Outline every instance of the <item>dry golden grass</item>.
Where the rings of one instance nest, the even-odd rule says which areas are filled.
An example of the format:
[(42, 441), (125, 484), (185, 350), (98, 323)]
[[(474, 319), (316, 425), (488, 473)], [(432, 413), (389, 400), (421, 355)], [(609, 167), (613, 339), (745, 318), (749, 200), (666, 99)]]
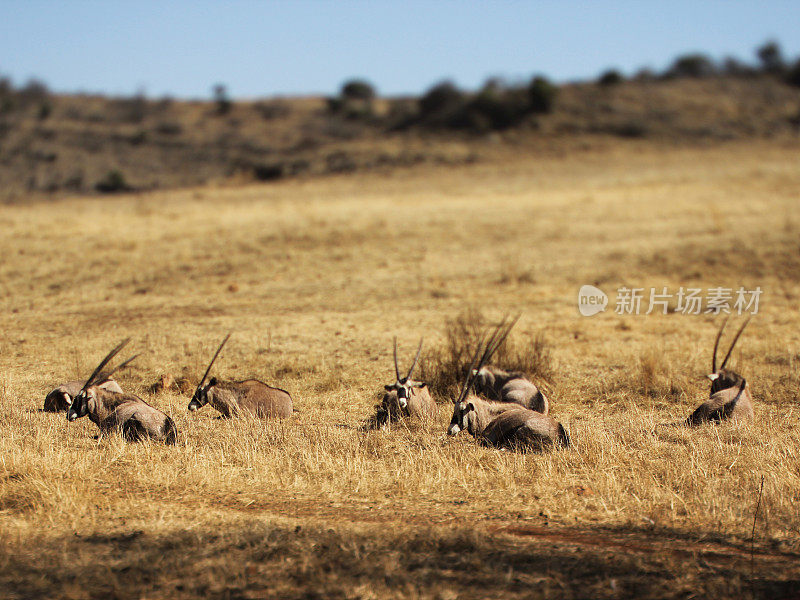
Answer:
[[(0, 326), (0, 588), (6, 597), (442, 598), (515, 597), (787, 597), (800, 586), (800, 375), (798, 223), (795, 214), (800, 179), (796, 146), (762, 142), (686, 150), (631, 143), (554, 158), (497, 154), (492, 162), (444, 170), (426, 166), (397, 175), (366, 175), (242, 188), (207, 188), (169, 193), (0, 207)], [(445, 438), (451, 408), (444, 397), (435, 424), (360, 432), (384, 383), (392, 378), (391, 339), (397, 333), (405, 357), (424, 333), (428, 345), (444, 344), (444, 323), (470, 306), (493, 318), (521, 311), (518, 334), (524, 340), (543, 335), (550, 353), (552, 414), (569, 429), (575, 448), (542, 455), (499, 452), (480, 447), (467, 437)], [(753, 386), (756, 422), (689, 429), (674, 426), (707, 396), (706, 374), (718, 319), (675, 315), (581, 317), (576, 310), (577, 289), (586, 282), (602, 287), (762, 286), (762, 303), (732, 359)], [(142, 356), (120, 382), (176, 419), (179, 445), (129, 444), (114, 436), (97, 441), (94, 424), (39, 412), (45, 393), (59, 382), (86, 375), (110, 347), (129, 334)], [(148, 392), (162, 373), (198, 378), (226, 330), (235, 332), (214, 370), (219, 377), (259, 377), (291, 391), (299, 412), (288, 422), (221, 421), (210, 408), (190, 415), (177, 391)], [(761, 475), (764, 483), (752, 556), (750, 540)]]

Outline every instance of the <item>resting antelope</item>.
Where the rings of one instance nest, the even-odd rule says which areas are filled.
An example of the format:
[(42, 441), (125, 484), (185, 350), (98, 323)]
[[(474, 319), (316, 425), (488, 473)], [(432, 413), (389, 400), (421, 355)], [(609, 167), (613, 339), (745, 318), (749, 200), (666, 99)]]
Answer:
[[(63, 384), (52, 390), (45, 398), (43, 410), (47, 412), (62, 412), (68, 410), (74, 397), (80, 392), (84, 384), (82, 380), (75, 380)], [(123, 393), (123, 391), (117, 382), (112, 379), (101, 383), (98, 387), (117, 393)]]
[[(472, 385), (476, 393), (495, 401), (513, 403), (546, 415), (549, 410), (549, 401), (539, 389), (521, 372), (509, 372), (491, 365), (486, 365), (473, 372), (474, 379)], [(518, 316), (506, 328), (504, 333), (495, 344), (495, 349), (492, 353), (503, 343), (518, 319)], [(482, 357), (483, 364), (491, 360), (491, 354)]]
[(720, 340), (728, 319), (726, 318), (719, 329), (715, 342), (712, 358), (712, 372), (707, 376), (711, 381), (710, 398), (698, 407), (686, 421), (687, 425), (696, 425), (710, 421), (718, 422), (724, 419), (729, 419), (745, 421), (753, 418), (753, 411), (752, 398), (747, 381), (737, 373), (725, 367), (734, 347), (750, 319), (747, 319), (736, 334), (726, 355), (718, 370), (716, 364), (717, 352)]
[(290, 394), (284, 390), (270, 386), (265, 383), (255, 379), (250, 379), (236, 382), (232, 381), (220, 381), (213, 377), (205, 384), (208, 375), (214, 363), (231, 334), (229, 333), (221, 343), (194, 393), (188, 406), (188, 410), (195, 411), (209, 403), (226, 418), (248, 415), (266, 418), (274, 417), (281, 418), (291, 417), (293, 410), (293, 404)]
[(464, 429), (484, 444), (500, 448), (523, 449), (539, 449), (556, 445), (570, 446), (570, 440), (563, 426), (551, 417), (510, 402), (497, 402), (484, 399), (468, 394), (475, 375), (484, 366), (480, 363), (493, 353), (502, 341), (501, 330), (502, 322), (487, 343), (483, 358), (479, 361), (482, 339), (479, 343), (471, 365), (464, 379), (460, 393), (454, 401), (454, 410), (447, 433), (454, 436)]
[(71, 422), (88, 415), (91, 421), (98, 426), (102, 435), (119, 430), (128, 441), (135, 441), (145, 438), (149, 438), (174, 444), (177, 438), (177, 430), (172, 419), (133, 394), (110, 391), (98, 384), (108, 381), (112, 374), (128, 365), (138, 354), (128, 359), (115, 368), (104, 372), (104, 367), (115, 357), (130, 340), (128, 338), (115, 347), (101, 362), (83, 386), (75, 396), (67, 413), (67, 419)]
[(394, 337), (394, 363), (396, 378), (395, 382), (384, 386), (386, 391), (377, 412), (376, 425), (380, 427), (384, 427), (404, 417), (411, 417), (423, 419), (433, 416), (436, 410), (436, 405), (425, 382), (415, 381), (411, 377), (419, 359), (424, 339), (420, 340), (419, 346), (413, 362), (405, 377), (401, 377), (397, 357), (397, 338)]

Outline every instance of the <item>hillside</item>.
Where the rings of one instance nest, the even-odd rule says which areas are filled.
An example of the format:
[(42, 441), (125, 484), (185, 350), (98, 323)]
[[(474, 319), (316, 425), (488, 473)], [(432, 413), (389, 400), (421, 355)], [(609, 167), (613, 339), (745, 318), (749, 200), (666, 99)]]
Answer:
[(174, 188), (209, 183), (261, 181), (358, 171), (402, 168), (422, 164), (454, 165), (490, 159), (498, 147), (523, 148), (535, 153), (568, 152), (609, 137), (650, 139), (659, 143), (689, 145), (733, 139), (797, 138), (800, 127), (800, 89), (762, 73), (744, 77), (720, 76), (701, 78), (644, 78), (603, 86), (591, 82), (561, 86), (550, 111), (508, 117), (515, 109), (501, 93), (489, 88), (431, 116), (421, 114), (418, 99), (377, 99), (347, 104), (337, 99), (313, 98), (273, 99), (245, 102), (210, 102), (51, 95), (41, 88), (13, 93), (0, 91), (0, 201), (14, 201), (34, 196)]

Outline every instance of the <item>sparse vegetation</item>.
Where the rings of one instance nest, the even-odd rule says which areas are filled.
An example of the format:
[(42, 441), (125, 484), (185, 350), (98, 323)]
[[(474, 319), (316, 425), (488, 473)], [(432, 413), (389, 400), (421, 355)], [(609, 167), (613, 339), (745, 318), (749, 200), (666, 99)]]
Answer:
[[(559, 146), (551, 153), (498, 147), (479, 164), (412, 169), (399, 178), (381, 172), (241, 187), (226, 186), (0, 206), (6, 234), (0, 240), (0, 508), (0, 588), (8, 597), (204, 597), (525, 598), (536, 595), (606, 598), (723, 598), (792, 596), (799, 580), (800, 453), (798, 298), (797, 142), (746, 139), (696, 147), (605, 138), (602, 147)], [(569, 429), (575, 448), (546, 454), (498, 452), (444, 433), (451, 412), (444, 403), (430, 427), (364, 432), (358, 428), (373, 411), (376, 393), (391, 373), (391, 337), (404, 328), (410, 350), (424, 334), (428, 350), (447, 349), (444, 320), (461, 314), (465, 306), (475, 306), (488, 324), (522, 312), (510, 341), (508, 361), (546, 366), (553, 415)], [(614, 290), (623, 285), (679, 287), (763, 286), (763, 302), (731, 359), (754, 389), (756, 421), (686, 429), (663, 426), (683, 419), (708, 393), (706, 374), (719, 317), (679, 315), (620, 316), (613, 313)], [(43, 396), (57, 382), (86, 375), (107, 349), (129, 334), (141, 356), (119, 382), (176, 420), (178, 445), (126, 444), (116, 436), (95, 440), (96, 425), (39, 412)], [(286, 422), (226, 421), (186, 412), (189, 391), (150, 388), (163, 372), (199, 380), (222, 335), (232, 329), (235, 336), (214, 374), (231, 380), (256, 376), (291, 391), (298, 411)], [(606, 313), (581, 318), (575, 307), (578, 286), (593, 282), (613, 297)], [(536, 267), (534, 282), (499, 281), (498, 256)], [(750, 554), (754, 512), (761, 474), (766, 478)], [(208, 105), (198, 106), (198, 119), (207, 119)], [(572, 101), (565, 89), (558, 103)]]
[(679, 78), (683, 77), (696, 78), (710, 77), (716, 73), (716, 68), (713, 62), (708, 56), (698, 53), (684, 55), (676, 58), (672, 65), (664, 75), (668, 78)]
[(216, 106), (216, 114), (221, 116), (226, 115), (231, 111), (233, 104), (228, 94), (226, 85), (221, 84), (214, 85), (212, 90), (213, 94), (213, 99)]
[(756, 54), (759, 59), (762, 71), (773, 74), (780, 74), (785, 71), (786, 65), (780, 46), (774, 41), (768, 41), (756, 50)]
[(558, 89), (546, 78), (542, 76), (536, 76), (530, 83), (528, 90), (530, 109), (533, 113), (548, 113), (553, 110), (555, 99), (558, 94)]
[[(214, 85), (210, 102), (191, 102), (146, 98), (142, 92), (127, 98), (56, 95), (36, 79), (17, 88), (9, 78), (0, 78), (0, 136), (3, 141), (0, 201), (15, 201), (35, 195), (99, 191), (93, 185), (110, 170), (119, 169), (141, 189), (173, 188), (229, 180), (275, 181), (284, 178), (412, 167), (421, 164), (463, 164), (478, 161), (493, 153), (495, 144), (521, 144), (535, 153), (560, 146), (592, 146), (608, 135), (634, 141), (644, 139), (692, 144), (700, 140), (758, 139), (763, 137), (796, 139), (798, 116), (787, 107), (800, 106), (800, 67), (769, 41), (756, 50), (757, 62), (751, 65), (730, 56), (718, 65), (710, 57), (697, 53), (681, 56), (662, 74), (644, 68), (627, 80), (614, 69), (601, 74), (597, 81), (557, 85), (538, 75), (527, 86), (491, 78), (478, 90), (463, 90), (451, 82), (441, 82), (419, 97), (379, 98), (371, 83), (359, 78), (346, 81), (337, 95), (329, 98), (277, 98), (246, 102), (234, 101), (223, 84)], [(619, 89), (598, 99), (598, 87)], [(264, 165), (280, 167), (280, 177), (262, 169)]]

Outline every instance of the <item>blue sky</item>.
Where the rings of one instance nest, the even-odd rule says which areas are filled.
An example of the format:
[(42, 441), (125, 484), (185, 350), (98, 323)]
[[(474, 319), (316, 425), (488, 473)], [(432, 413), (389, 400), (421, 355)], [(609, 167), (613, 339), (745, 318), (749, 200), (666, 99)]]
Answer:
[(337, 93), (343, 81), (356, 77), (368, 79), (382, 95), (417, 94), (445, 78), (472, 90), (493, 75), (516, 81), (540, 72), (558, 81), (592, 78), (610, 66), (630, 73), (643, 66), (662, 70), (678, 54), (700, 50), (717, 59), (729, 55), (751, 61), (754, 48), (771, 38), (779, 42), (788, 58), (800, 56), (800, 4), (797, 0), (751, 1), (738, 0), (610, 1), (506, 1), (284, 0), (278, 1), (124, 0), (0, 0), (0, 72), (19, 85), (36, 76), (56, 91), (80, 91), (127, 95), (142, 91), (153, 98), (162, 96), (208, 98), (215, 83), (224, 83), (233, 97)]

